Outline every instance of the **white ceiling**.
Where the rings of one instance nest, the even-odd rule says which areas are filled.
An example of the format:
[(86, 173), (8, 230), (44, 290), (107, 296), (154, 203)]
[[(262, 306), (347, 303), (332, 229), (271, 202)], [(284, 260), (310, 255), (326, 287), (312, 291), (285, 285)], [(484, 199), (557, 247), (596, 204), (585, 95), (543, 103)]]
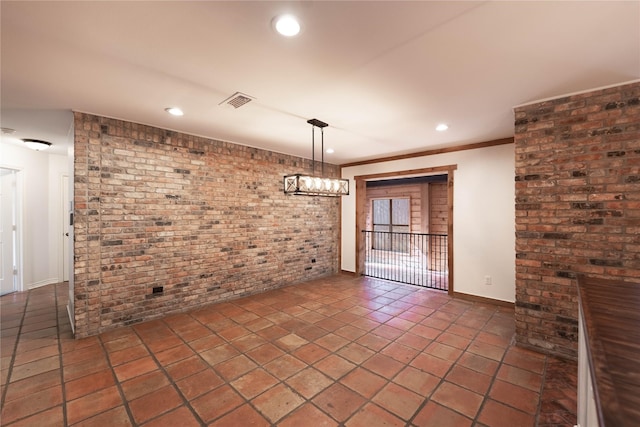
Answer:
[[(21, 2), (1, 1), (1, 126), (17, 129), (16, 137), (49, 139), (61, 153), (67, 143), (71, 110), (87, 112), (310, 158), (311, 154), (311, 127), (305, 121), (315, 117), (330, 124), (325, 131), (325, 146), (336, 149), (325, 161), (338, 164), (513, 136), (513, 105), (638, 79), (640, 75), (640, 1), (438, 2), (357, 1), (253, 2)], [(285, 12), (295, 13), (302, 22), (302, 33), (294, 38), (284, 38), (272, 30), (272, 17)], [(237, 90), (256, 99), (237, 110), (218, 105)], [(177, 105), (185, 111), (184, 117), (169, 116), (163, 108)], [(439, 122), (449, 123), (448, 132), (434, 131)]]

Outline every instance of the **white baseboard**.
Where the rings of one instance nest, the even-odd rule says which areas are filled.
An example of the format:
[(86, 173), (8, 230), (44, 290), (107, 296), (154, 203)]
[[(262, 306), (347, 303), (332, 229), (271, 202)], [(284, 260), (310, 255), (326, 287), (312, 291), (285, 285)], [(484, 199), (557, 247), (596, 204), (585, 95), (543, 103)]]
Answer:
[(56, 278), (51, 278), (43, 280), (31, 284), (26, 286), (27, 289), (30, 290), (38, 288), (44, 286), (52, 284), (59, 283), (59, 280)]

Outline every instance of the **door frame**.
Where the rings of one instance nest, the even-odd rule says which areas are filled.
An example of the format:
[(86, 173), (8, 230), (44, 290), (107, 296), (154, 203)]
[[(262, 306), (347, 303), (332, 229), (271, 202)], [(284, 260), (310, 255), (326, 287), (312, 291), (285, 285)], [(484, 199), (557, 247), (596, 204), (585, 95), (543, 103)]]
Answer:
[(69, 231), (70, 227), (69, 219), (70, 207), (69, 184), (69, 174), (62, 174), (60, 177), (61, 204), (60, 209), (62, 213), (60, 226), (61, 230), (59, 234), (61, 237), (62, 247), (60, 251), (59, 264), (60, 277), (63, 282), (69, 280), (70, 270), (70, 264), (69, 260), (70, 254), (70, 250), (69, 245), (71, 244)]
[(0, 164), (0, 169), (10, 170), (15, 172), (15, 191), (14, 210), (16, 231), (15, 234), (15, 249), (12, 253), (12, 259), (15, 253), (15, 259), (13, 260), (16, 270), (16, 274), (13, 292), (19, 292), (23, 290), (23, 255), (22, 251), (23, 245), (23, 194), (24, 189), (23, 174), (23, 169), (15, 166)]
[(354, 176), (356, 191), (356, 230), (355, 228), (356, 274), (361, 276), (365, 270), (365, 244), (362, 230), (366, 229), (366, 182), (397, 177), (407, 177), (412, 176), (417, 177), (445, 173), (447, 174), (447, 199), (448, 207), (447, 232), (448, 236), (447, 241), (448, 263), (448, 295), (454, 295), (453, 243), (454, 239), (453, 232), (453, 221), (454, 171), (457, 170), (457, 165), (448, 165), (435, 167), (366, 175)]

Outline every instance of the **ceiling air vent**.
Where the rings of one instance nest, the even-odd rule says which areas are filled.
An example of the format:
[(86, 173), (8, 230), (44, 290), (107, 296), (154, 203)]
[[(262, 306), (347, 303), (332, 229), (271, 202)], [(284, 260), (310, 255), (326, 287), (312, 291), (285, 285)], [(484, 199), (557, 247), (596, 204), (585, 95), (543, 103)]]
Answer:
[(236, 92), (231, 96), (220, 103), (219, 105), (224, 106), (230, 106), (236, 108), (236, 109), (246, 104), (251, 101), (255, 98), (239, 92)]

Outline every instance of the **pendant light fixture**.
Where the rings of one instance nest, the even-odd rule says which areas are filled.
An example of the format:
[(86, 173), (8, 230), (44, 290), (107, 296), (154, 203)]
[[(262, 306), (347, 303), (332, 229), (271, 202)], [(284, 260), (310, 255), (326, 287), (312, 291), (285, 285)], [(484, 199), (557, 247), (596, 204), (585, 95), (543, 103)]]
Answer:
[[(299, 174), (288, 175), (284, 177), (284, 194), (316, 196), (330, 196), (337, 197), (349, 194), (349, 182), (347, 179), (331, 178), (325, 178), (324, 173), (324, 129), (328, 124), (317, 119), (311, 119), (306, 122), (312, 125), (312, 171), (311, 175)], [(315, 133), (316, 127), (320, 129), (321, 135), (322, 154), (321, 163), (321, 176), (315, 176)]]

